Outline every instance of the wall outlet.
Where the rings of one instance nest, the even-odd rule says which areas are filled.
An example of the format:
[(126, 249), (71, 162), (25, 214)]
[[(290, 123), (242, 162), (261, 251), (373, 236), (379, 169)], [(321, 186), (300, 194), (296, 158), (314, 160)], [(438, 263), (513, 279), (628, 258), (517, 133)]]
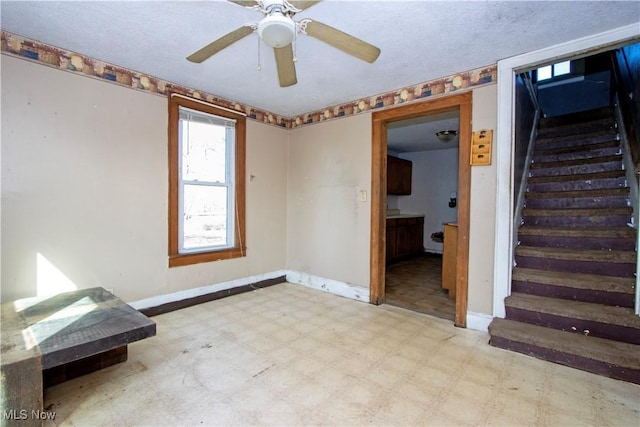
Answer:
[(361, 190), (359, 194), (359, 201), (362, 202), (366, 202), (367, 200), (367, 194), (366, 190)]

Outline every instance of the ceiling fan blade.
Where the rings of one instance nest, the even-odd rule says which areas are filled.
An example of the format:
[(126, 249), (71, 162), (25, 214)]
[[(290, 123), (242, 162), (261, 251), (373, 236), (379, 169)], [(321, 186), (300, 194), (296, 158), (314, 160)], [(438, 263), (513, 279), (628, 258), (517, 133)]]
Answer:
[(289, 3), (296, 8), (302, 10), (304, 10), (322, 1), (322, 0), (315, 1), (309, 0), (304, 0), (294, 1), (290, 0)]
[(255, 0), (226, 0), (232, 3), (238, 4), (238, 5), (246, 7), (252, 7), (257, 4)]
[(306, 24), (305, 33), (347, 53), (369, 63), (373, 63), (377, 59), (380, 54), (380, 49), (366, 42), (323, 23), (316, 21), (309, 20)]
[(294, 85), (297, 83), (295, 64), (293, 60), (293, 53), (292, 46), (290, 43), (289, 45), (281, 48), (274, 48), (275, 57), (278, 73), (279, 82), (281, 87), (286, 87)]
[(254, 31), (250, 26), (242, 26), (207, 45), (186, 58), (191, 62), (200, 63), (232, 44), (249, 35)]

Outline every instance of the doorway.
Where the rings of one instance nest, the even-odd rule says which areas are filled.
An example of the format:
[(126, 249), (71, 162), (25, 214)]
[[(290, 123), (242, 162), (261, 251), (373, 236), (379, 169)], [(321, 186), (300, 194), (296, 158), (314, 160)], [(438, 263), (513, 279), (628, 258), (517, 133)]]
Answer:
[(470, 168), (469, 164), (470, 154), (472, 91), (461, 94), (373, 113), (372, 118), (372, 179), (371, 256), (370, 302), (377, 305), (385, 302), (386, 258), (386, 220), (387, 198), (387, 130), (391, 123), (427, 115), (457, 111), (459, 116), (459, 140), (457, 205), (458, 209), (457, 222), (458, 226), (457, 243), (457, 252), (455, 258), (455, 326), (466, 327), (468, 275), (470, 184)]
[[(443, 253), (446, 245), (446, 262), (450, 264), (452, 251), (451, 241), (457, 222), (458, 163), (459, 151), (459, 109), (447, 112), (430, 114), (389, 123), (387, 137), (388, 155), (387, 180), (385, 303), (453, 321), (455, 313), (455, 293), (446, 288), (451, 274), (448, 270), (443, 272)], [(406, 178), (412, 185), (404, 190), (393, 183), (399, 176), (398, 164), (407, 165)], [(445, 132), (439, 138), (438, 132)]]

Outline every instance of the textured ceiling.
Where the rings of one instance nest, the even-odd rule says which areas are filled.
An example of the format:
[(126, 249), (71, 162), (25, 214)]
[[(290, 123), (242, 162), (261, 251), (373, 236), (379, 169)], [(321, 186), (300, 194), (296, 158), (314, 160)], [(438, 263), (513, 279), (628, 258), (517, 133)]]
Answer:
[(436, 136), (436, 132), (444, 130), (459, 130), (459, 111), (454, 111), (427, 115), (405, 120), (389, 123), (387, 135), (388, 143), (388, 149), (393, 152), (399, 153), (457, 148), (459, 143), (459, 138), (455, 137), (451, 141), (443, 142)]
[(279, 88), (272, 51), (265, 43), (260, 47), (262, 70), (257, 70), (259, 40), (254, 33), (200, 64), (189, 63), (185, 57), (215, 39), (244, 24), (258, 21), (263, 14), (225, 1), (15, 1), (0, 2), (1, 29), (35, 40), (83, 54), (110, 63), (288, 117), (378, 94), (460, 72), (493, 64), (501, 59), (640, 21), (640, 4), (636, 1), (569, 1), (346, 1), (326, 0), (296, 15), (295, 19), (312, 18), (342, 30), (378, 46), (383, 52), (374, 64), (365, 63), (308, 36), (300, 35), (296, 43), (298, 84), (287, 88)]

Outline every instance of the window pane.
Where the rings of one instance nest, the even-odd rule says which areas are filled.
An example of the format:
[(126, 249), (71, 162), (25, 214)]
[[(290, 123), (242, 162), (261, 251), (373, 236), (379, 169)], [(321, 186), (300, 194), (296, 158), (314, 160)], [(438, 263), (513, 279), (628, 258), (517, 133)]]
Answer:
[(564, 75), (565, 74), (569, 74), (571, 70), (570, 65), (570, 61), (566, 61), (559, 63), (555, 64), (553, 68), (553, 72), (554, 76)]
[(548, 79), (552, 77), (552, 68), (549, 64), (549, 66), (542, 67), (537, 70), (537, 77), (538, 81)]
[(189, 180), (215, 182), (225, 182), (226, 171), (225, 166), (226, 146), (225, 142), (226, 128), (220, 125), (207, 123), (203, 123), (190, 120), (181, 120), (182, 170), (182, 176), (183, 180)]
[(227, 235), (227, 187), (195, 185), (184, 185), (183, 208), (184, 215), (183, 222), (183, 249), (188, 250), (194, 250), (216, 246), (228, 246), (234, 242), (228, 242)]

